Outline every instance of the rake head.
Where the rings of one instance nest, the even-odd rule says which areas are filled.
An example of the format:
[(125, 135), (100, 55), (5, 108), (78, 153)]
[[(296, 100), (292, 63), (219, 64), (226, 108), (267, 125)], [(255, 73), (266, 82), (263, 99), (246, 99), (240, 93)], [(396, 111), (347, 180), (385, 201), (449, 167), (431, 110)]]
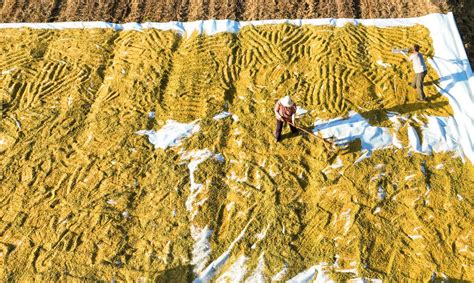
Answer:
[(392, 48), (391, 52), (395, 54), (397, 54), (408, 53), (409, 49), (410, 48)]

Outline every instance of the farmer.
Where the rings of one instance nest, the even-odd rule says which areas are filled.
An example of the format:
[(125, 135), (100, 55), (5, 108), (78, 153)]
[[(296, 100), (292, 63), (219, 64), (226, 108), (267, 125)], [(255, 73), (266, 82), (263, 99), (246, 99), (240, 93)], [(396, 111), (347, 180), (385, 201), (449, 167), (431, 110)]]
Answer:
[(275, 105), (274, 110), (276, 118), (276, 124), (275, 137), (277, 142), (281, 141), (281, 134), (284, 123), (289, 123), (290, 128), (292, 133), (297, 133), (298, 131), (295, 126), (295, 121), (296, 105), (289, 96), (286, 96), (277, 101)]
[(415, 75), (414, 79), (411, 84), (411, 86), (417, 90), (419, 98), (417, 99), (420, 101), (426, 101), (426, 98), (423, 89), (423, 84), (424, 78), (427, 74), (427, 70), (423, 56), (419, 51), (420, 47), (417, 43), (413, 47), (413, 52), (408, 58), (408, 60), (412, 62)]

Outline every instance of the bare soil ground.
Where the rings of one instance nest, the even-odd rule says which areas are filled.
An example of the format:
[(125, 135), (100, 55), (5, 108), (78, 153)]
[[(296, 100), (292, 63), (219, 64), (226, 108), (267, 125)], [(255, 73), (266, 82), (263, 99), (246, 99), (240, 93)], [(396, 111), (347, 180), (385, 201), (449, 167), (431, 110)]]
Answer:
[(0, 0), (0, 22), (35, 22), (80, 21), (138, 22), (153, 21), (159, 22), (174, 21), (188, 21), (208, 19), (222, 19), (245, 20), (285, 18), (318, 18), (323, 17), (376, 18), (414, 17), (436, 12), (444, 12), (452, 11), (455, 15), (456, 20), (472, 65), (474, 61), (474, 24), (472, 20), (474, 16), (474, 1), (468, 0), (421, 0), (417, 1), (409, 0), (318, 0), (292, 1), (270, 0), (166, 0), (145, 0), (141, 1), (125, 0), (94, 1), (88, 0), (77, 1), (67, 0), (48, 0), (42, 1), (20, 0)]

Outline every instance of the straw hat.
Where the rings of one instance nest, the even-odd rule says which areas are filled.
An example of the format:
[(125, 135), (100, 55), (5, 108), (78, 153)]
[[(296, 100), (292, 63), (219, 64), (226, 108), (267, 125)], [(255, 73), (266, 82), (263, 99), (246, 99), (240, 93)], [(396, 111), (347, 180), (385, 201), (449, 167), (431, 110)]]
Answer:
[(290, 107), (293, 106), (294, 103), (288, 95), (284, 97), (280, 100), (280, 102), (281, 104), (286, 107)]

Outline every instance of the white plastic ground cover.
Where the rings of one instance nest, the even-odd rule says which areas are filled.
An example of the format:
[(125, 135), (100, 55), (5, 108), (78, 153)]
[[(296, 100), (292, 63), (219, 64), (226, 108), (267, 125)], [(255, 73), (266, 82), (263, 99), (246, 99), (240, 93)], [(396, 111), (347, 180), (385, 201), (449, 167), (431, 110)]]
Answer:
[(186, 208), (191, 214), (191, 219), (192, 221), (197, 214), (196, 205), (201, 206), (208, 199), (204, 199), (196, 203), (196, 198), (201, 192), (203, 188), (203, 184), (196, 183), (194, 176), (194, 172), (197, 170), (199, 165), (207, 160), (212, 157), (222, 164), (225, 160), (223, 155), (219, 153), (215, 154), (208, 149), (200, 149), (202, 150), (183, 151), (181, 158), (182, 160), (189, 161), (188, 165), (190, 180), (190, 193), (185, 203)]
[(190, 136), (200, 130), (200, 126), (194, 121), (190, 123), (180, 123), (173, 120), (168, 120), (166, 124), (162, 128), (157, 131), (151, 130), (141, 130), (134, 133), (140, 135), (144, 135), (148, 136), (149, 141), (157, 148), (165, 149), (171, 147), (179, 145), (182, 140)]
[(206, 266), (206, 264), (209, 259), (211, 251), (211, 248), (209, 243), (209, 239), (212, 235), (212, 231), (207, 226), (201, 229), (191, 225), (190, 229), (192, 238), (195, 242), (193, 247), (191, 264), (194, 265), (194, 272), (201, 272)]
[[(252, 220), (250, 220), (241, 232), (233, 242), (229, 246), (227, 250), (223, 253), (215, 260), (212, 262), (204, 269), (199, 274), (193, 281), (193, 283), (204, 283), (209, 282), (220, 269), (226, 262), (230, 257), (232, 251), (237, 242), (244, 236)], [(245, 256), (243, 259), (245, 263)]]
[(375, 149), (380, 149), (390, 147), (394, 144), (393, 139), (396, 137), (391, 135), (389, 128), (371, 126), (368, 121), (359, 114), (351, 111), (348, 118), (337, 118), (326, 121), (318, 120), (315, 122), (313, 132), (317, 133), (321, 133), (324, 138), (334, 138), (336, 143), (344, 144), (358, 138), (361, 140), (361, 145), (362, 149), (371, 151)]
[[(140, 30), (152, 28), (163, 30), (172, 30), (187, 36), (195, 32), (211, 35), (222, 32), (237, 32), (242, 28), (249, 25), (256, 25), (289, 23), (295, 25), (331, 25), (340, 27), (348, 23), (382, 27), (423, 25), (429, 29), (433, 42), (435, 53), (434, 58), (427, 60), (437, 72), (440, 78), (441, 93), (447, 97), (454, 112), (453, 118), (439, 117), (432, 117), (426, 129), (431, 142), (420, 144), (413, 132), (409, 132), (411, 150), (420, 152), (457, 150), (459, 155), (467, 158), (474, 162), (474, 110), (474, 79), (470, 65), (452, 13), (446, 14), (432, 14), (415, 18), (381, 19), (288, 19), (251, 21), (211, 20), (188, 22), (178, 22), (156, 23), (152, 22), (116, 24), (103, 22), (71, 22), (49, 23), (1, 23), (0, 28), (69, 29), (109, 28), (117, 30)], [(378, 128), (376, 132), (382, 136), (371, 136), (370, 140), (362, 140), (367, 150), (387, 147), (386, 141), (398, 142), (389, 136), (387, 130)], [(147, 135), (157, 148), (168, 148), (184, 137), (179, 137), (174, 141), (161, 141), (165, 136), (155, 136), (159, 132), (147, 131), (141, 131), (136, 133)], [(350, 140), (351, 136), (346, 134), (344, 129), (333, 129), (334, 132), (342, 134), (334, 138)], [(367, 136), (366, 129), (372, 132), (373, 128), (358, 129), (365, 133), (363, 137)], [(350, 127), (351, 123), (339, 123)], [(224, 115), (215, 117), (217, 119), (226, 117)], [(367, 125), (358, 120), (357, 123)], [(435, 126), (434, 120), (439, 123)], [(166, 139), (173, 138), (167, 135)], [(432, 124), (436, 128), (430, 128)], [(349, 116), (349, 120), (354, 118)], [(445, 125), (441, 127), (437, 125)]]
[[(397, 138), (396, 133), (389, 128), (373, 126), (363, 117), (359, 113), (351, 112), (347, 118), (337, 118), (325, 121), (323, 120), (317, 120), (314, 124), (313, 133), (319, 133), (325, 138), (334, 139), (335, 145), (342, 145), (359, 138), (361, 142), (361, 149), (370, 153), (374, 150), (393, 147), (398, 148), (404, 147)], [(427, 116), (428, 123), (419, 126), (423, 135), (421, 140), (416, 131), (413, 127), (408, 126), (408, 133), (410, 151), (425, 153), (451, 151), (456, 152), (456, 155), (462, 155), (462, 151), (458, 141), (459, 137), (455, 119), (452, 117), (447, 117)], [(407, 117), (393, 113), (389, 113), (389, 118), (393, 123), (396, 131)]]

